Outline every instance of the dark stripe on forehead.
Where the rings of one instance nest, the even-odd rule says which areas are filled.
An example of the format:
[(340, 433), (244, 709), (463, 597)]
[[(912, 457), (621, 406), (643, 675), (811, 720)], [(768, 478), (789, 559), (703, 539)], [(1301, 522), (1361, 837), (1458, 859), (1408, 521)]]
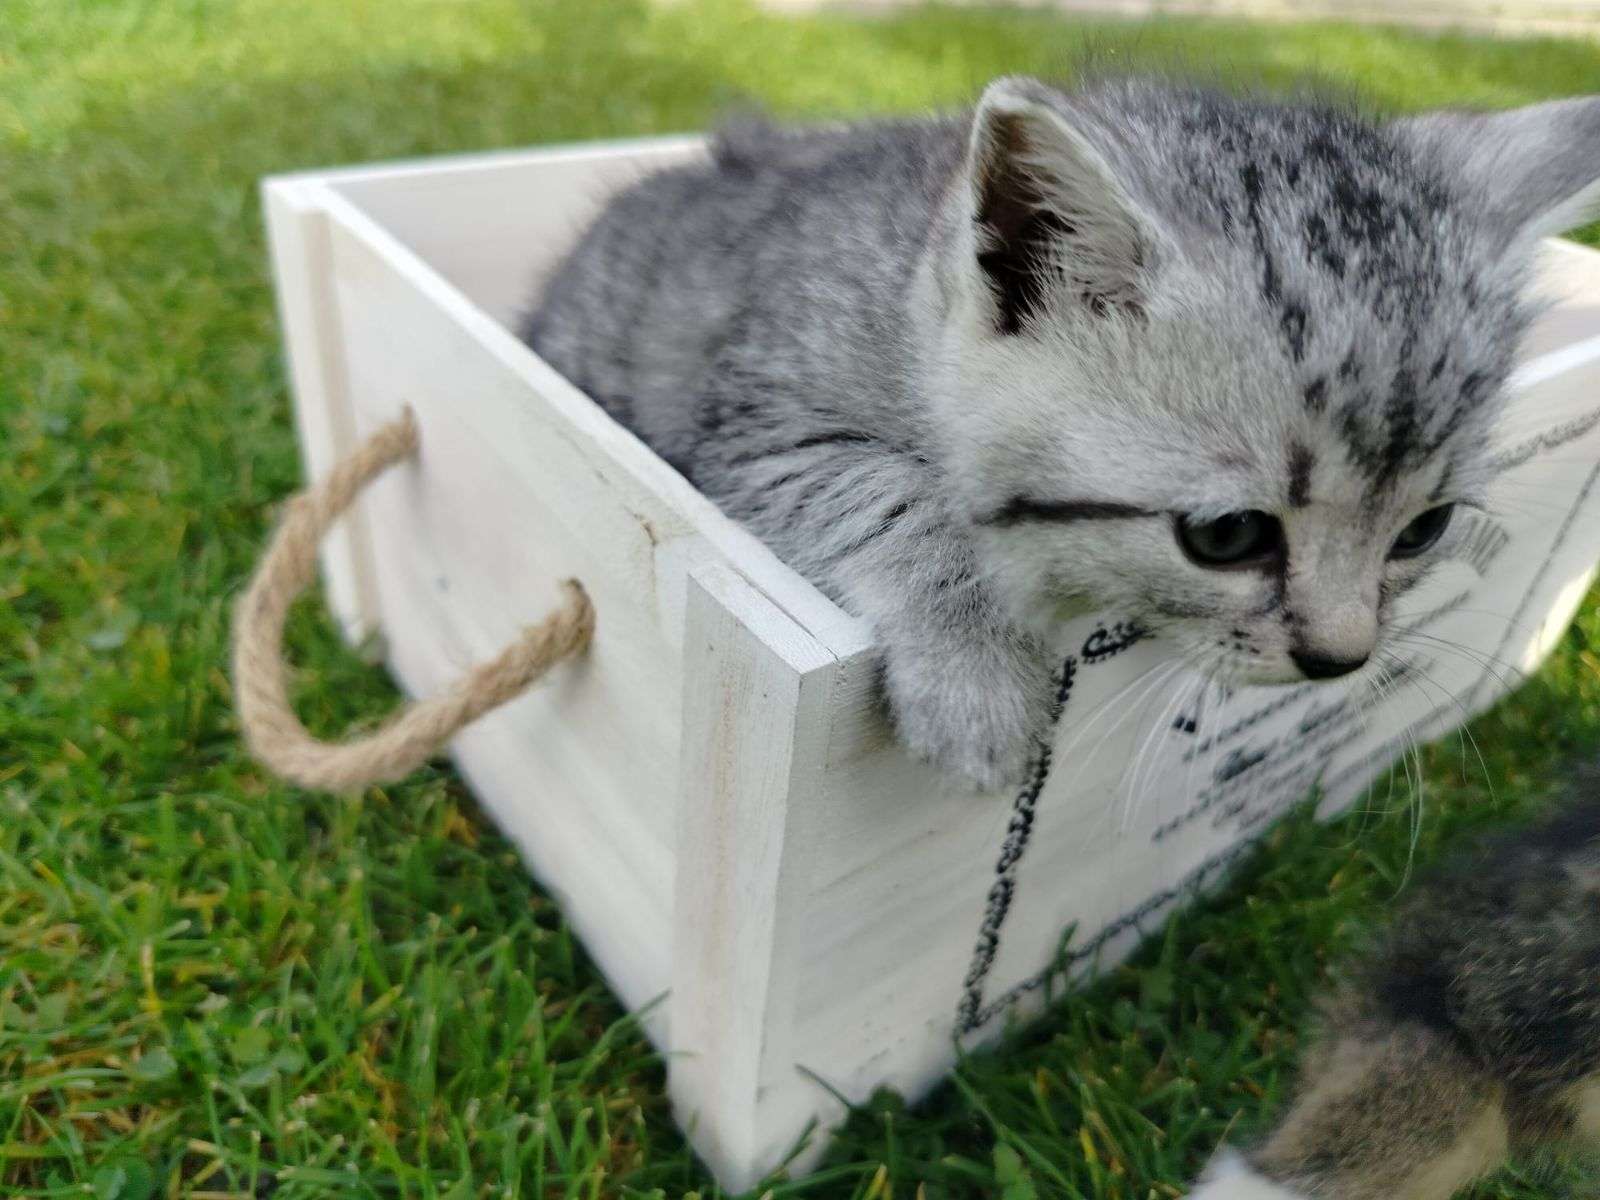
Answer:
[(1329, 273), (1341, 281), (1344, 277), (1346, 261), (1344, 253), (1334, 245), (1326, 222), (1320, 213), (1313, 212), (1306, 217), (1303, 231), (1307, 245), (1314, 259), (1321, 262)]
[(1290, 445), (1287, 469), (1287, 496), (1289, 505), (1296, 508), (1303, 507), (1309, 502), (1311, 474), (1315, 464), (1315, 459), (1310, 449), (1297, 442)]
[[(1387, 436), (1381, 458), (1381, 470), (1386, 476), (1398, 472), (1409, 460), (1416, 456), (1422, 431), (1419, 410), (1419, 398), (1414, 375), (1408, 367), (1402, 367), (1396, 372), (1391, 388), (1386, 416)], [(1406, 350), (1402, 349), (1402, 359), (1406, 358)]]
[(1438, 452), (1457, 432), (1473, 410), (1463, 403), (1458, 403), (1427, 439), (1424, 449), (1424, 454), (1429, 457)]
[(1284, 304), (1280, 320), (1281, 329), (1290, 349), (1293, 359), (1298, 363), (1303, 359), (1306, 339), (1307, 311), (1303, 306), (1293, 301), (1289, 301)]
[(1077, 499), (1069, 500), (1046, 500), (1017, 496), (1009, 499), (1000, 508), (989, 514), (976, 519), (975, 524), (1004, 527), (1030, 521), (1069, 522), (1086, 520), (1131, 519), (1155, 517), (1162, 514), (1134, 505), (1116, 502)]
[(1460, 388), (1461, 401), (1465, 405), (1475, 407), (1491, 394), (1498, 381), (1484, 371), (1472, 371), (1463, 378)]
[(1406, 472), (1416, 471), (1460, 438), (1471, 422), (1499, 396), (1506, 371), (1502, 368), (1472, 370), (1453, 383), (1447, 376), (1451, 357), (1459, 357), (1459, 349), (1432, 356), (1411, 357), (1416, 334), (1409, 334), (1395, 357), (1400, 361), (1386, 388), (1354, 386), (1335, 412), (1336, 428), (1354, 466), (1378, 483), (1387, 485)]
[(1264, 183), (1260, 167), (1254, 161), (1240, 168), (1239, 177), (1256, 252), (1262, 263), (1261, 294), (1268, 304), (1279, 309), (1278, 319), (1281, 332), (1294, 360), (1299, 363), (1304, 358), (1308, 316), (1305, 306), (1297, 300), (1285, 296), (1279, 269), (1268, 241), (1265, 219), (1262, 212)]
[(1454, 469), (1453, 464), (1447, 463), (1438, 482), (1430, 494), (1429, 499), (1430, 503), (1436, 504), (1442, 501), (1448, 493), (1452, 482)]
[(1276, 267), (1266, 240), (1266, 234), (1260, 209), (1263, 187), (1260, 167), (1254, 163), (1248, 163), (1239, 170), (1240, 182), (1244, 192), (1247, 215), (1251, 225), (1254, 243), (1262, 262), (1262, 294), (1271, 304), (1277, 304), (1281, 298), (1281, 294)]
[(1384, 485), (1394, 483), (1402, 471), (1419, 464), (1431, 451), (1424, 441), (1426, 433), (1416, 377), (1408, 367), (1402, 366), (1395, 373), (1380, 405), (1372, 394), (1354, 399), (1343, 407), (1339, 415), (1339, 431), (1353, 463), (1366, 475)]

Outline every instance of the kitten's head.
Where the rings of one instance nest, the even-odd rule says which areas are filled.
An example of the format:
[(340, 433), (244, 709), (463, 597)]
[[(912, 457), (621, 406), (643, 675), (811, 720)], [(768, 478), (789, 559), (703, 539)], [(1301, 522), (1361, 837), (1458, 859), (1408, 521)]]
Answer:
[(926, 274), (939, 343), (931, 386), (950, 435), (945, 452), (960, 504), (978, 529), (983, 565), (1020, 619), (1041, 629), (1087, 608), (1109, 607), (1177, 640), (1202, 668), (1242, 684), (1341, 675), (1365, 662), (1380, 642), (1391, 603), (1453, 550), (1463, 508), (1481, 504), (1492, 473), (1489, 437), (1528, 312), (1521, 295), (1538, 237), (1570, 227), (1600, 199), (1600, 98), (1549, 104), (1498, 115), (1440, 113), (1381, 125), (1336, 108), (1234, 99), (1213, 93), (1128, 83), (1067, 96), (1027, 79), (993, 83), (974, 114), (967, 156)]

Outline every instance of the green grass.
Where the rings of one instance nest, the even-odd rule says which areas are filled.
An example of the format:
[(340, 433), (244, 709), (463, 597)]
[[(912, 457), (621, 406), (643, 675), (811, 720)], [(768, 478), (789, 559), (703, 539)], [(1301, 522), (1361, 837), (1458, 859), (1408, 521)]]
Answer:
[[(1518, 102), (1580, 91), (1600, 81), (1594, 45), (1436, 38), (1339, 26), (1089, 25), (1032, 15), (924, 10), (885, 20), (765, 18), (732, 1), (653, 9), (633, 0), (0, 0), (0, 1192), (7, 1196), (625, 1196), (715, 1191), (668, 1120), (661, 1067), (541, 894), (447, 769), (351, 800), (301, 794), (272, 782), (240, 752), (224, 672), (228, 607), (298, 470), (264, 256), (255, 181), (266, 172), (387, 157), (690, 128), (751, 97), (784, 114), (832, 114), (957, 102), (996, 72), (1066, 69), (1087, 40), (1113, 64), (1179, 56), (1280, 82), (1312, 74), (1394, 105)], [(820, 1173), (801, 1183), (773, 1182), (773, 1196), (1170, 1196), (1225, 1132), (1259, 1128), (1282, 1097), (1311, 992), (1402, 886), (1412, 851), (1404, 785), (1385, 811), (1283, 826), (1225, 896), (1176, 920), (1141, 957), (987, 1056), (914, 1111), (886, 1096), (854, 1117)], [(1487, 770), (1464, 773), (1456, 745), (1425, 755), (1429, 804), (1415, 858), (1425, 861), (1465, 828), (1514, 818), (1550, 789), (1565, 755), (1600, 742), (1600, 666), (1586, 648), (1600, 626), (1592, 603), (1547, 670), (1475, 729)], [(327, 731), (376, 719), (395, 699), (383, 676), (340, 647), (316, 606), (305, 606), (291, 633), (307, 717)], [(1534, 1200), (1568, 1194), (1575, 1177), (1547, 1165), (1501, 1175), (1478, 1194)]]

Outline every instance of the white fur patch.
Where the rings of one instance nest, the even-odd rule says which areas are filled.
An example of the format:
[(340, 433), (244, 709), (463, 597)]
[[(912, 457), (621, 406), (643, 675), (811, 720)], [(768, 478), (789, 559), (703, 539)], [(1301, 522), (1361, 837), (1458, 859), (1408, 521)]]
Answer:
[(1303, 1194), (1286, 1188), (1262, 1176), (1236, 1151), (1224, 1149), (1216, 1155), (1206, 1169), (1198, 1186), (1189, 1193), (1190, 1200), (1306, 1200)]

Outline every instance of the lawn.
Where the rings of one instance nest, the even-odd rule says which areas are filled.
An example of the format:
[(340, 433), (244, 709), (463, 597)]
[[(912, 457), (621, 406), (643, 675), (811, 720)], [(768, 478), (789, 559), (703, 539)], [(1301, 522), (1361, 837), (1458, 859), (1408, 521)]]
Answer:
[[(885, 19), (763, 17), (734, 0), (653, 7), (627, 0), (0, 0), (0, 1192), (7, 1196), (541, 1197), (715, 1193), (668, 1119), (660, 1063), (608, 994), (566, 927), (445, 765), (359, 797), (307, 796), (268, 779), (239, 749), (224, 670), (229, 606), (297, 469), (255, 186), (262, 174), (331, 163), (692, 128), (753, 99), (785, 115), (905, 109), (960, 102), (996, 72), (1068, 72), (1086, 44), (1110, 64), (1184, 58), (1275, 82), (1312, 75), (1394, 106), (1520, 102), (1600, 87), (1600, 48), (1579, 43), (1484, 41), (1313, 25), (1088, 24), (1036, 14), (925, 10)], [(915, 1110), (886, 1095), (856, 1114), (815, 1176), (771, 1183), (771, 1196), (1171, 1197), (1222, 1136), (1261, 1127), (1282, 1099), (1315, 987), (1401, 890), (1410, 869), (1470, 828), (1513, 819), (1546, 797), (1572, 755), (1600, 743), (1600, 614), (1592, 601), (1545, 671), (1474, 728), (1484, 766), (1452, 742), (1423, 757), (1427, 801), (1415, 850), (1409, 788), (1327, 827), (1290, 819), (1219, 898), (1173, 922), (1140, 957), (961, 1071)], [(341, 647), (317, 606), (304, 605), (291, 632), (305, 715), (323, 731), (373, 722), (395, 701), (383, 674)], [(1575, 1189), (1570, 1167), (1527, 1163), (1481, 1188), (1480, 1197), (1555, 1198)]]

